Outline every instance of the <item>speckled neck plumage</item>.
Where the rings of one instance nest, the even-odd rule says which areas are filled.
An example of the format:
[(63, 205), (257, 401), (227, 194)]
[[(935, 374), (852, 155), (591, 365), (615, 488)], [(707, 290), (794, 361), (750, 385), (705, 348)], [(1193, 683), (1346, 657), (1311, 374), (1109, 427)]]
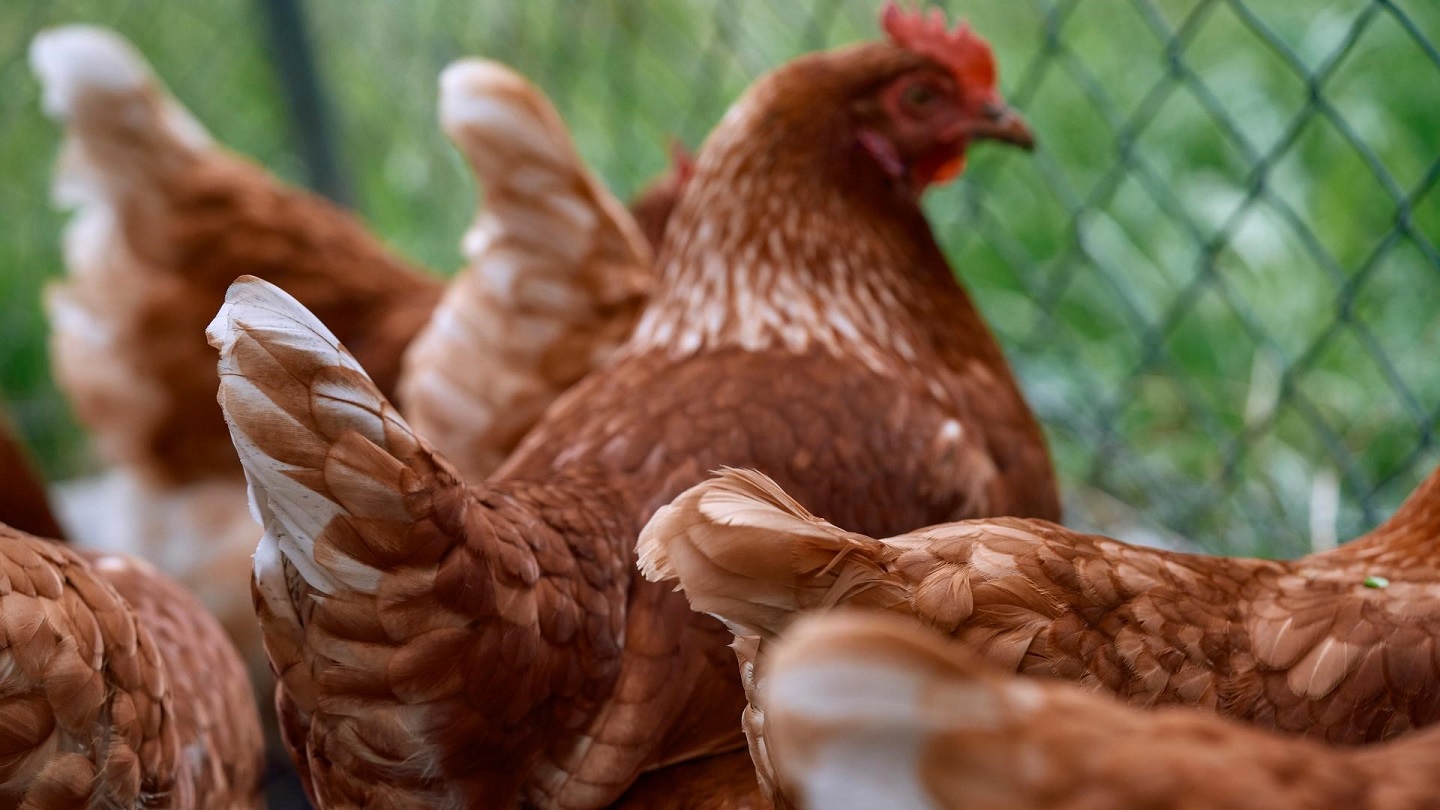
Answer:
[[(687, 193), (678, 205), (659, 258), (663, 278), (630, 343), (629, 353), (664, 352), (677, 356), (726, 347), (797, 352), (822, 350), (885, 372), (933, 354), (969, 321), (982, 334), (989, 334), (931, 237), (916, 200), (895, 188), (821, 121), (789, 118), (776, 97), (786, 90), (783, 74), (762, 82), (727, 115), (703, 150)], [(990, 345), (977, 353), (999, 357)], [(816, 144), (817, 136), (839, 142)]]

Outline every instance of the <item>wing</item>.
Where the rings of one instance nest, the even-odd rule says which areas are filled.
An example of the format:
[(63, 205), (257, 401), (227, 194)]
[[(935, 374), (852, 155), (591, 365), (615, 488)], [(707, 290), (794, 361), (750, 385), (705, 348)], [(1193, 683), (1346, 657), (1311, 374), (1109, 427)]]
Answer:
[(1253, 676), (1231, 683), (1223, 695), (1222, 711), (1280, 729), (1320, 737), (1334, 743), (1353, 744), (1391, 738), (1440, 719), (1440, 597), (1440, 583), (1428, 581), (1422, 572), (1415, 580), (1406, 579), (1408, 572), (1396, 571), (1385, 588), (1367, 587), (1366, 581), (1375, 569), (1362, 568), (1286, 573), (1253, 594), (1244, 619), (1255, 659)]
[(399, 401), (413, 426), (457, 462), (470, 480), (481, 480), (500, 464), (559, 393), (606, 360), (628, 336), (654, 277), (650, 250), (628, 213), (584, 166), (558, 114), (538, 89), (498, 63), (471, 58), (449, 66), (440, 79), (440, 117), (447, 133), (465, 155), (484, 190), (484, 202), (463, 242), (469, 264), (450, 284), (433, 318), (406, 353)]

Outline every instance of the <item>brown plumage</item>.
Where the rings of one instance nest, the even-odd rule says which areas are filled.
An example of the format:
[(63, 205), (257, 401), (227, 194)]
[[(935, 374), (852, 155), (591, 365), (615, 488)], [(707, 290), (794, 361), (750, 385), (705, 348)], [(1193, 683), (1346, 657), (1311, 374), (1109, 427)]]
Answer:
[(1437, 807), (1440, 784), (1432, 763), (1440, 749), (1440, 726), (1384, 744), (1347, 750), (1263, 731), (1179, 707), (1144, 712), (1067, 684), (1018, 678), (995, 671), (973, 652), (919, 625), (894, 617), (841, 612), (799, 621), (775, 647), (759, 698), (764, 707), (783, 806), (835, 810), (887, 807), (984, 808), (991, 810), (1088, 810), (1092, 808), (1147, 808), (1151, 810), (1226, 810), (1230, 808), (1414, 810)]
[(747, 751), (740, 750), (673, 765), (643, 774), (621, 799), (611, 806), (612, 810), (770, 810), (774, 806), (764, 794), (759, 784), (754, 766)]
[(248, 273), (270, 278), (325, 314), (387, 390), (395, 384), (402, 349), (427, 318), (440, 292), (440, 282), (411, 268), (384, 248), (352, 215), (309, 193), (284, 185), (250, 162), (223, 149), (159, 83), (142, 57), (112, 31), (87, 26), (68, 26), (39, 33), (31, 44), (30, 63), (43, 86), (45, 111), (66, 128), (54, 183), (56, 200), (76, 210), (64, 236), (68, 276), (47, 289), (46, 304), (52, 328), (51, 354), (56, 380), (112, 470), (60, 504), (75, 543), (134, 554), (155, 562), (201, 597), (244, 648), (262, 693), (270, 691), (245, 574), (258, 532), (246, 506), (244, 480), (215, 399), (218, 380), (203, 330), (235, 277)]
[(484, 189), (484, 203), (463, 243), (470, 264), (452, 281), (435, 313), (406, 352), (398, 402), (411, 424), (457, 464), (467, 479), (482, 480), (504, 460), (549, 404), (589, 371), (604, 362), (629, 335), (655, 277), (649, 245), (624, 208), (584, 166), (558, 113), (538, 89), (498, 63), (470, 58), (449, 66), (440, 79), (440, 119), (445, 130), (465, 155)]
[[(918, 195), (982, 135), (1023, 140), (992, 86), (967, 86), (945, 63), (889, 40), (802, 58), (764, 78), (738, 103), (703, 149), (666, 232), (661, 279), (630, 342), (562, 397), (486, 483), (470, 487), (394, 411), (321, 323), (286, 295), (256, 280), (237, 282), (210, 330), (221, 355), (222, 402), (267, 532), (255, 559), (261, 617), (295, 754), (322, 806), (388, 801), (400, 806), (530, 803), (550, 807), (598, 807), (614, 801), (642, 772), (738, 747), (742, 696), (722, 626), (687, 609), (682, 597), (635, 574), (633, 542), (649, 513), (721, 463), (747, 463), (767, 469), (856, 524), (881, 532), (992, 510), (1053, 516), (1059, 511), (1046, 449), (995, 343), (946, 264), (920, 211)], [(915, 86), (933, 87), (935, 108), (905, 108)]]
[(242, 663), (220, 627), (187, 592), (141, 561), (105, 554), (85, 554), (0, 526), (0, 716), (0, 748), (7, 753), (0, 767), (0, 806), (45, 810), (76, 807), (261, 808), (259, 793), (262, 759), (259, 718)]
[(315, 195), (282, 184), (255, 165), (222, 148), (162, 86), (130, 44), (105, 29), (71, 25), (40, 33), (31, 44), (31, 65), (43, 84), (45, 112), (64, 126), (66, 135), (55, 179), (56, 200), (76, 210), (66, 234), (67, 280), (52, 285), (46, 299), (54, 330), (52, 353), (58, 381), (110, 462), (134, 469), (149, 481), (175, 485), (238, 471), (221, 415), (212, 400), (217, 381), (202, 331), (222, 302), (225, 288), (240, 274), (257, 275), (284, 287), (331, 323), (386, 391), (393, 389), (402, 349), (427, 319), (441, 291), (440, 282), (396, 258), (351, 215)]
[[(548, 101), (501, 67), (489, 65), (491, 83), (465, 84), (476, 72), (461, 67), (446, 93), (449, 130), (484, 176), (488, 203), (465, 245), (474, 263), (456, 277), (437, 313), (442, 284), (394, 256), (351, 215), (308, 193), (291, 188), (218, 145), (162, 86), (128, 43), (104, 29), (73, 25), (39, 34), (30, 49), (32, 65), (45, 87), (45, 110), (67, 128), (56, 179), (56, 198), (77, 210), (66, 236), (67, 279), (52, 286), (47, 297), (57, 381), (113, 468), (97, 481), (66, 488), (61, 511), (79, 545), (125, 551), (154, 561), (202, 597), (244, 650), (262, 695), (270, 692), (270, 679), (245, 573), (259, 533), (247, 506), (244, 480), (215, 399), (218, 378), (202, 333), (234, 278), (247, 273), (269, 279), (296, 296), (337, 331), (387, 396), (398, 384), (404, 350), (422, 333), (406, 361), (407, 403), (438, 442), (477, 477), (495, 466), (564, 386), (604, 359), (630, 330), (653, 271), (648, 250), (624, 211), (583, 168)], [(545, 179), (499, 171), (485, 149), (524, 154), (555, 157)], [(484, 112), (499, 109), (502, 115), (529, 108), (531, 128), (486, 127)], [(516, 183), (538, 183), (533, 199), (516, 200)]]
[(1389, 521), (1349, 545), (1289, 562), (1211, 557), (1130, 546), (1107, 538), (1078, 534), (1046, 521), (1004, 518), (939, 525), (882, 540), (846, 531), (814, 516), (765, 476), (733, 469), (693, 488), (656, 514), (639, 540), (640, 564), (648, 578), (679, 581), (694, 609), (721, 618), (735, 633), (734, 645), (751, 702), (743, 720), (762, 782), (771, 770), (765, 716), (752, 698), (764, 678), (768, 646), (801, 614), (842, 605), (907, 614), (943, 631), (1001, 670), (1072, 680), (1140, 705), (1179, 704), (1201, 707), (1255, 724), (1344, 744), (1381, 740), (1440, 720), (1440, 505), (1440, 469), (1421, 485)]
[[(45, 87), (45, 111), (65, 127), (66, 137), (54, 184), (57, 201), (77, 210), (66, 234), (67, 279), (51, 286), (47, 296), (57, 381), (108, 460), (150, 483), (177, 487), (215, 476), (238, 477), (239, 470), (213, 396), (218, 380), (202, 333), (234, 278), (247, 274), (267, 279), (293, 294), (337, 333), (388, 397), (394, 395), (406, 347), (432, 317), (443, 283), (393, 254), (352, 215), (311, 193), (283, 184), (252, 163), (226, 150), (164, 89), (129, 43), (103, 28), (70, 26), (42, 32), (31, 46), (31, 64)], [(556, 188), (542, 187), (530, 204), (551, 216), (549, 223), (522, 223), (524, 207), (516, 204), (515, 179), (487, 157), (486, 149), (516, 151), (536, 130), (514, 131), (456, 117), (446, 125), (484, 179), (496, 220), (516, 231), (523, 225), (556, 229), (549, 239), (518, 233), (491, 254), (509, 247), (530, 276), (569, 270), (562, 261), (583, 262), (583, 290), (593, 301), (545, 300), (546, 279), (525, 277), (532, 294), (513, 301), (491, 301), (488, 315), (500, 315), (501, 347), (478, 347), (507, 352), (498, 371), (562, 386), (602, 359), (629, 330), (650, 275), (650, 258), (639, 231), (605, 189), (577, 162), (557, 115), (532, 87), (476, 87), (503, 106), (502, 92), (525, 95), (541, 133), (557, 150)], [(499, 403), (506, 415), (495, 439), (480, 439), (509, 447), (531, 420), (556, 391), (548, 389)], [(450, 298), (459, 299), (483, 286), (467, 271)], [(482, 220), (467, 241), (467, 254), (484, 253)], [(582, 198), (563, 208), (556, 193), (568, 185)], [(576, 332), (557, 342), (545, 330), (554, 324)], [(523, 384), (495, 379), (495, 391)], [(548, 317), (548, 324), (532, 323), (537, 310)]]
[(0, 413), (0, 522), (27, 533), (57, 539), (65, 537), (52, 511), (47, 493), (31, 462), (29, 454), (5, 414)]

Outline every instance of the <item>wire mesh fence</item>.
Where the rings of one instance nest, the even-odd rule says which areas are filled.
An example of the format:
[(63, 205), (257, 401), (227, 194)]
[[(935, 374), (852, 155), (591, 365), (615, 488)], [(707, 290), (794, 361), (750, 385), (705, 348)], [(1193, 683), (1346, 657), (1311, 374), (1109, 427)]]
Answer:
[[(978, 148), (964, 179), (927, 201), (935, 230), (1005, 346), (1051, 438), (1075, 519), (1134, 537), (1175, 532), (1217, 552), (1291, 554), (1351, 536), (1385, 515), (1440, 458), (1440, 191), (1440, 7), (1431, 0), (1028, 0), (941, 3), (966, 16), (996, 46), (1005, 93), (1029, 118), (1042, 143), (1034, 156)], [(325, 145), (361, 214), (399, 250), (440, 271), (459, 266), (457, 241), (475, 205), (472, 182), (435, 125), (435, 76), (450, 59), (477, 53), (509, 63), (544, 87), (564, 113), (584, 154), (622, 197), (663, 168), (671, 136), (695, 146), (750, 79), (803, 51), (875, 35), (874, 0), (619, 0), (482, 3), (429, 0), (390, 4), (310, 0), (301, 4), (323, 104), (332, 116)], [(60, 274), (60, 217), (50, 211), (44, 188), (57, 133), (41, 116), (23, 52), (30, 35), (47, 24), (80, 20), (113, 26), (136, 43), (178, 95), (220, 139), (292, 181), (314, 177), (315, 151), (298, 147), (308, 126), (291, 112), (278, 64), (292, 55), (293, 22), (265, 27), (264, 4), (251, 0), (183, 2), (37, 1), (0, 6), (1, 164), (8, 168), (0, 193), (0, 384), (55, 475), (84, 468), (83, 446), (48, 378), (37, 299), (43, 280)]]

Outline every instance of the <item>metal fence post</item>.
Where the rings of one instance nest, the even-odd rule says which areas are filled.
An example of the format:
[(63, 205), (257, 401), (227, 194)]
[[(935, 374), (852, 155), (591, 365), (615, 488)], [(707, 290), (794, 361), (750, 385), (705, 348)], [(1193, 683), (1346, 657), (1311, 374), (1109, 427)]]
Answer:
[(308, 182), (312, 189), (342, 205), (352, 205), (354, 200), (346, 175), (342, 172), (333, 133), (328, 102), (315, 61), (311, 35), (302, 0), (257, 0), (257, 6), (264, 24), (265, 35), (285, 98), (293, 133), (308, 175)]

